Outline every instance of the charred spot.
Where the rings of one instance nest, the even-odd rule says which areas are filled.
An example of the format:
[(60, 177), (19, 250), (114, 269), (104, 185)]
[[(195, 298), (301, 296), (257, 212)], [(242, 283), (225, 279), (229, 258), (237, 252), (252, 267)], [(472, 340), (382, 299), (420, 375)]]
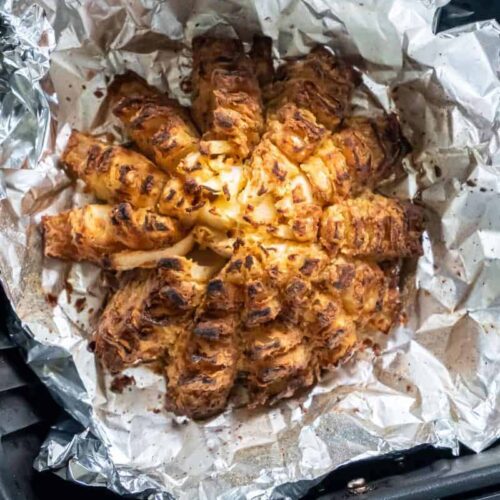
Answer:
[(176, 289), (172, 287), (164, 287), (161, 291), (161, 295), (167, 299), (171, 304), (173, 306), (180, 309), (184, 308), (190, 304), (187, 299)]
[(272, 266), (268, 269), (268, 273), (271, 278), (277, 278), (279, 275), (279, 270), (277, 266)]
[(262, 292), (264, 288), (263, 284), (260, 282), (253, 282), (255, 283), (250, 283), (247, 287), (247, 293), (248, 297), (253, 298), (255, 298), (258, 294)]
[(299, 279), (293, 279), (293, 281), (287, 286), (286, 291), (286, 295), (291, 295), (289, 296), (296, 297), (302, 295), (307, 290), (307, 286), (305, 282)]
[(99, 164), (99, 169), (103, 171), (107, 171), (109, 169), (110, 161), (114, 153), (114, 147), (111, 147), (111, 146), (106, 148), (102, 154), (100, 160), (99, 159), (100, 166)]
[(267, 189), (265, 186), (261, 186), (257, 192), (257, 195), (260, 196), (264, 195), (268, 190)]
[(194, 179), (187, 179), (184, 183), (184, 189), (186, 193), (190, 194), (194, 194), (200, 191), (201, 188)]
[(185, 171), (190, 172), (194, 172), (202, 169), (202, 166), (200, 162), (198, 161), (197, 161), (191, 166), (185, 166), (183, 167)]
[(109, 269), (112, 267), (112, 263), (110, 258), (109, 255), (104, 255), (101, 259), (101, 264), (104, 269)]
[(155, 133), (151, 140), (152, 144), (156, 146), (160, 146), (171, 138), (171, 136), (170, 132), (167, 127), (162, 127), (159, 131)]
[(46, 294), (45, 298), (50, 305), (51, 307), (55, 307), (57, 305), (58, 301), (57, 295), (56, 297), (55, 295), (48, 293), (50, 294)]
[(87, 165), (90, 169), (103, 170), (99, 168), (101, 164), (98, 160), (100, 156), (101, 152), (101, 147), (98, 145), (94, 144), (89, 148), (87, 156)]
[(173, 189), (170, 189), (166, 197), (165, 198), (166, 201), (171, 201), (175, 195), (176, 193), (177, 192)]
[(333, 284), (334, 287), (338, 289), (344, 289), (350, 286), (355, 276), (355, 269), (353, 265), (348, 264), (346, 265), (340, 266), (338, 279)]
[(252, 256), (251, 255), (247, 255), (245, 258), (245, 268), (249, 270), (250, 269), (252, 268), (254, 260)]
[(234, 126), (234, 122), (232, 118), (228, 115), (223, 113), (218, 113), (216, 116), (216, 125), (221, 127), (224, 128), (229, 129), (233, 127)]
[(202, 362), (210, 364), (215, 364), (216, 360), (217, 359), (215, 355), (211, 356), (207, 356), (206, 354), (199, 350), (195, 350), (190, 356), (191, 361), (194, 365), (195, 364)]
[(253, 359), (262, 359), (269, 352), (279, 348), (281, 344), (280, 345), (280, 340), (276, 339), (263, 345), (253, 346), (245, 351), (246, 355)]
[(156, 231), (165, 231), (168, 229), (166, 225), (162, 222), (157, 219), (158, 218), (153, 218), (152, 225), (153, 230)]
[(242, 267), (243, 263), (241, 259), (236, 259), (238, 260), (233, 261), (228, 265), (227, 272), (231, 272), (240, 271)]
[(182, 263), (179, 258), (172, 257), (168, 257), (170, 258), (165, 258), (161, 259), (158, 263), (158, 267), (169, 270), (176, 271), (182, 271), (183, 268)]
[(129, 172), (133, 169), (133, 167), (129, 165), (121, 165), (119, 171), (119, 182), (123, 184), (124, 183), (126, 182), (126, 177)]
[(188, 373), (180, 376), (178, 380), (178, 386), (184, 386), (189, 385), (196, 382), (200, 382), (205, 385), (215, 384), (215, 380), (207, 375), (203, 374), (194, 375), (190, 373)]
[(130, 205), (126, 203), (119, 203), (113, 210), (111, 217), (111, 223), (114, 225), (119, 225), (123, 222), (127, 222), (131, 220), (131, 214)]
[(82, 312), (85, 307), (86, 303), (86, 299), (87, 298), (84, 297), (80, 298), (75, 301), (75, 308), (78, 313)]
[(140, 190), (141, 194), (148, 194), (151, 192), (154, 185), (154, 176), (152, 175), (147, 175), (143, 182), (142, 183)]
[(247, 318), (247, 323), (254, 323), (258, 321), (268, 319), (266, 318), (272, 319), (272, 312), (270, 307), (266, 307), (264, 308), (250, 311)]
[(286, 171), (281, 170), (278, 162), (276, 160), (272, 168), (272, 172), (280, 181), (284, 181), (286, 177), (287, 174)]
[(299, 270), (303, 275), (309, 276), (315, 271), (318, 266), (319, 262), (319, 259), (315, 259), (305, 258), (304, 263)]
[(222, 280), (220, 279), (213, 279), (208, 283), (207, 290), (207, 294), (210, 294), (209, 295), (222, 293), (224, 290), (224, 284)]
[(118, 393), (122, 393), (125, 388), (131, 385), (135, 385), (136, 382), (134, 377), (125, 375), (115, 376), (111, 384), (110, 388), (112, 392)]
[(276, 366), (274, 367), (267, 367), (260, 370), (258, 378), (263, 383), (267, 383), (272, 382), (276, 380), (276, 375), (282, 370), (282, 366)]
[(185, 211), (188, 213), (198, 210), (203, 207), (206, 203), (205, 201), (199, 201), (199, 202), (189, 207), (186, 207)]
[(218, 340), (222, 332), (220, 325), (214, 324), (207, 322), (197, 324), (193, 330), (196, 335), (211, 340)]

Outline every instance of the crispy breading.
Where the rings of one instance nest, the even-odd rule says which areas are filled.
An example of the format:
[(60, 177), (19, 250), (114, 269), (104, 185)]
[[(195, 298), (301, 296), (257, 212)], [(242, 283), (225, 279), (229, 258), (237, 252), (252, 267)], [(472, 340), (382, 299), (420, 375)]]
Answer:
[(269, 137), (272, 142), (295, 164), (299, 167), (302, 173), (307, 177), (315, 202), (322, 206), (347, 197), (351, 195), (353, 190), (353, 176), (342, 152), (335, 144), (331, 134), (322, 126), (318, 124), (313, 114), (292, 104), (285, 104), (276, 113), (271, 115), (268, 121), (265, 137)]
[(366, 257), (382, 260), (421, 255), (422, 251), (421, 242), (421, 235), (423, 228), (423, 217), (422, 210), (417, 206), (409, 202), (403, 202), (373, 194), (367, 194), (366, 196), (348, 200), (328, 207), (323, 212), (320, 231), (321, 242), (334, 254), (339, 252), (348, 256)]
[(240, 206), (237, 199), (237, 195), (241, 190), (244, 182), (243, 171), (240, 165), (235, 165), (226, 159), (219, 156), (212, 158), (202, 155), (193, 154), (188, 156), (181, 164), (185, 175), (171, 178), (165, 185), (158, 206), (158, 212), (170, 215), (179, 219), (187, 226), (199, 222), (220, 229), (233, 227), (237, 222), (240, 212)]
[(246, 168), (247, 183), (239, 198), (243, 206), (243, 220), (254, 227), (263, 229), (273, 236), (300, 241), (315, 241), (321, 209), (315, 202), (310, 184), (298, 165), (292, 160), (303, 160), (316, 148), (325, 132), (322, 126), (317, 126), (313, 116), (293, 106), (285, 106), (279, 112), (268, 119), (268, 129), (258, 146), (254, 149), (250, 162)]
[[(230, 401), (254, 407), (290, 397), (320, 381), (322, 374), (347, 360), (358, 344), (359, 335), (375, 330), (388, 332), (401, 316), (399, 284), (401, 258), (420, 255), (424, 213), (413, 203), (388, 198), (370, 192), (396, 172), (409, 148), (394, 114), (375, 117), (347, 117), (350, 94), (361, 81), (359, 73), (323, 48), (315, 48), (309, 55), (286, 62), (274, 75), (271, 39), (256, 37), (248, 56), (239, 40), (202, 37), (193, 39), (192, 116), (202, 134), (200, 139), (184, 108), (131, 73), (116, 78), (108, 92), (115, 110), (136, 148), (154, 161), (163, 172), (141, 154), (74, 132), (62, 159), (70, 173), (83, 180), (100, 199), (119, 205), (90, 205), (43, 218), (45, 254), (71, 260), (90, 260), (122, 274), (124, 281), (108, 302), (95, 333), (96, 355), (112, 374), (136, 364), (154, 362), (163, 368), (167, 384), (166, 407), (175, 413), (197, 419), (210, 417), (224, 410)], [(267, 101), (266, 119), (264, 124), (260, 85)]]
[(402, 134), (397, 116), (391, 113), (374, 119), (362, 117), (354, 117), (344, 120), (342, 130), (333, 135), (333, 142), (341, 151), (344, 156), (356, 186), (355, 193), (366, 187), (375, 188), (379, 182), (389, 177), (400, 163), (403, 157), (409, 152), (410, 148), (408, 143)]
[(226, 39), (221, 42), (221, 39), (203, 36), (193, 39), (193, 69), (192, 76), (193, 96), (192, 111), (194, 120), (202, 131), (201, 152), (208, 155), (222, 154), (241, 159), (246, 158), (259, 139), (263, 125), (262, 107), (260, 90), (251, 59), (244, 53), (241, 41)]
[(271, 108), (277, 108), (288, 102), (295, 103), (298, 107), (306, 109), (312, 112), (318, 121), (330, 130), (334, 130), (340, 124), (341, 120), (346, 113), (350, 96), (355, 87), (362, 82), (359, 73), (350, 66), (340, 61), (324, 47), (316, 47), (307, 56), (288, 61), (278, 69), (276, 82), (272, 83), (264, 92), (265, 99)]
[(153, 208), (157, 203), (167, 176), (145, 157), (134, 151), (120, 146), (108, 144), (89, 135), (73, 130), (61, 159), (63, 164), (71, 176), (83, 180), (87, 186), (100, 200), (110, 203), (127, 202), (136, 207), (140, 208), (144, 207)]
[(92, 204), (79, 208), (74, 208), (53, 216), (43, 216), (42, 221), (42, 228), (44, 236), (44, 252), (46, 256), (54, 257), (76, 261), (88, 260), (105, 266), (111, 254), (125, 250), (147, 250), (167, 247), (181, 239), (184, 233), (178, 222), (169, 217), (162, 216), (143, 208), (136, 209), (127, 203), (121, 203), (117, 205)]
[(167, 387), (166, 407), (175, 413), (196, 418), (206, 418), (223, 410), (235, 380), (239, 354), (236, 336), (236, 329), (238, 322), (239, 298), (235, 290), (230, 286), (225, 286), (220, 278), (214, 278), (208, 284), (206, 294), (189, 331), (179, 338), (172, 352), (172, 362), (166, 367)]
[(232, 387), (239, 380), (248, 391), (248, 401), (251, 406), (272, 402), (291, 395), (315, 382), (322, 371), (343, 361), (353, 350), (357, 342), (357, 329), (371, 327), (384, 315), (392, 323), (399, 312), (397, 286), (376, 263), (340, 258), (332, 259), (320, 246), (313, 244), (271, 243), (252, 238), (243, 242), (237, 242), (234, 254), (222, 271), (209, 282), (206, 296), (188, 335), (179, 338), (172, 355), (173, 362), (166, 368), (168, 376), (168, 409), (197, 418), (205, 418), (225, 408)]
[(159, 167), (168, 172), (175, 173), (178, 163), (188, 154), (197, 150), (199, 141), (197, 132), (190, 120), (188, 113), (177, 101), (168, 98), (142, 80), (136, 75), (130, 73), (120, 79), (112, 85), (112, 91), (116, 94), (116, 98), (120, 97), (118, 102), (113, 109), (114, 114), (121, 120), (129, 137), (134, 141), (140, 151), (153, 161)]
[(176, 257), (162, 260), (156, 270), (133, 272), (126, 276), (122, 285), (109, 300), (99, 321), (93, 337), (97, 357), (110, 372), (116, 373), (129, 366), (164, 358), (175, 343), (178, 337), (184, 334), (193, 318), (195, 310), (202, 300), (208, 280), (217, 268), (200, 266), (186, 258)]

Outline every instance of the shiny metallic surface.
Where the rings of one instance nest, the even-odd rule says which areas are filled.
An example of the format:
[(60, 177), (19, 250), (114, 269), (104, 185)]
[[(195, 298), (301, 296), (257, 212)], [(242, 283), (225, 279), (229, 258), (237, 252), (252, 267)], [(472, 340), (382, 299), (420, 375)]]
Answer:
[[(0, 277), (21, 323), (12, 338), (26, 350), (28, 363), (75, 420), (59, 422), (47, 439), (35, 464), (38, 469), (56, 469), (59, 475), (88, 485), (104, 485), (117, 492), (145, 498), (296, 498), (336, 467), (351, 461), (427, 443), (458, 450), (459, 441), (479, 452), (500, 436), (500, 122), (499, 43), (500, 29), (495, 22), (483, 22), (437, 35), (431, 33), (437, 8), (447, 2), (427, 0), (331, 1), (198, 0), (165, 2), (101, 0), (46, 0), (36, 5), (23, 1), (1, 3), (0, 60)], [(381, 349), (361, 351), (308, 394), (259, 411), (229, 409), (218, 417), (199, 423), (173, 417), (161, 408), (165, 389), (162, 377), (141, 367), (127, 370), (137, 381), (120, 395), (110, 391), (108, 377), (99, 370), (86, 343), (106, 294), (105, 276), (91, 264), (69, 264), (41, 257), (40, 217), (89, 200), (81, 185), (74, 186), (56, 164), (71, 128), (121, 136), (107, 108), (106, 87), (115, 74), (131, 69), (188, 103), (181, 84), (189, 72), (190, 40), (209, 29), (221, 35), (237, 35), (247, 42), (256, 31), (273, 37), (276, 59), (307, 53), (315, 43), (329, 44), (340, 56), (350, 59), (364, 72), (364, 84), (354, 97), (355, 113), (370, 113), (380, 108), (397, 111), (413, 150), (401, 174), (381, 187), (382, 191), (404, 198), (417, 198), (427, 209), (427, 229), (424, 239), (425, 255), (406, 271), (404, 294), (408, 321), (385, 336), (375, 333), (370, 337)]]

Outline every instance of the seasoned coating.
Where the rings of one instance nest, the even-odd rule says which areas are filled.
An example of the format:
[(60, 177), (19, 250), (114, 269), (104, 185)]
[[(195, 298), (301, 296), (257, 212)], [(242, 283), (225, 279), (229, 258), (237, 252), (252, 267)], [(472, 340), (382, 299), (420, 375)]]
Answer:
[(339, 148), (346, 160), (350, 173), (356, 186), (355, 193), (366, 187), (375, 188), (379, 182), (389, 177), (400, 163), (403, 157), (409, 152), (410, 148), (400, 129), (399, 122), (395, 114), (391, 114), (373, 119), (361, 117), (354, 117), (344, 120), (342, 130), (333, 135), (333, 142)]
[(312, 112), (318, 121), (328, 129), (333, 130), (338, 127), (343, 117), (346, 113), (350, 96), (355, 87), (362, 82), (359, 73), (350, 66), (341, 62), (324, 47), (317, 47), (304, 57), (289, 61), (279, 68), (277, 74), (277, 81), (270, 85), (264, 93), (265, 99), (271, 108), (277, 108), (288, 102), (296, 104), (299, 108), (303, 108)]
[(321, 208), (316, 201), (309, 181), (296, 162), (304, 159), (318, 146), (326, 132), (324, 128), (316, 124), (313, 116), (306, 111), (299, 110), (293, 105), (284, 106), (275, 116), (268, 119), (268, 130), (254, 151), (246, 170), (247, 183), (239, 198), (242, 205), (243, 220), (255, 229), (260, 229), (275, 237), (303, 241), (315, 241), (321, 212)]
[(167, 387), (166, 408), (178, 414), (185, 415), (195, 418), (207, 418), (223, 410), (234, 383), (237, 371), (238, 349), (236, 335), (238, 320), (239, 298), (236, 290), (230, 286), (226, 286), (219, 277), (212, 279), (208, 284), (206, 294), (189, 332), (179, 338), (172, 352), (172, 362), (166, 367)]
[(346, 128), (333, 135), (317, 122), (313, 114), (292, 104), (285, 104), (275, 112), (268, 115), (265, 133), (260, 143), (254, 150), (250, 161), (246, 168), (247, 183), (240, 197), (243, 220), (254, 227), (281, 238), (302, 241), (315, 241), (319, 218), (323, 207), (362, 193), (366, 188), (375, 186), (394, 172), (406, 150), (397, 119), (393, 115), (376, 120), (357, 118), (346, 120)]
[(202, 155), (190, 155), (181, 163), (186, 175), (179, 177), (173, 177), (165, 185), (158, 206), (158, 212), (180, 219), (185, 225), (191, 225), (197, 222), (208, 224), (216, 228), (231, 228), (236, 224), (240, 212), (240, 208), (237, 197), (244, 184), (243, 171), (241, 166), (234, 164), (219, 156), (212, 158)]
[(222, 43), (217, 39), (195, 39), (193, 46), (194, 55), (193, 74), (194, 99), (193, 114), (202, 128), (208, 128), (200, 143), (195, 140), (188, 140), (188, 122), (180, 107), (159, 94), (150, 95), (155, 91), (136, 78), (133, 84), (126, 78), (112, 93), (119, 94), (122, 87), (136, 93), (121, 99), (115, 108), (115, 112), (126, 126), (127, 132), (141, 150), (150, 157), (160, 166), (169, 170), (174, 176), (165, 182), (157, 209), (160, 213), (177, 218), (185, 225), (192, 225), (198, 220), (219, 228), (235, 226), (240, 210), (236, 197), (242, 187), (243, 179), (242, 167), (238, 162), (246, 155), (241, 148), (249, 149), (258, 139), (262, 125), (262, 114), (259, 90), (250, 59), (244, 55), (241, 45), (235, 42)]
[(111, 87), (117, 97), (122, 96), (112, 111), (122, 122), (128, 135), (135, 143), (140, 151), (153, 161), (159, 167), (167, 172), (175, 173), (177, 165), (188, 154), (198, 150), (198, 134), (191, 122), (187, 112), (177, 101), (168, 98), (136, 76), (128, 74), (127, 78), (122, 78)]
[(115, 113), (139, 153), (73, 131), (62, 161), (72, 176), (83, 180), (94, 194), (110, 205), (90, 205), (43, 218), (45, 255), (71, 260), (88, 260), (116, 272), (121, 284), (107, 303), (94, 335), (96, 356), (111, 374), (143, 362), (162, 369), (167, 382), (166, 409), (196, 419), (208, 418), (225, 410), (229, 403), (257, 407), (291, 397), (315, 384), (325, 372), (346, 361), (357, 347), (359, 335), (377, 331), (388, 332), (401, 316), (400, 281), (401, 258), (420, 255), (423, 215), (420, 207), (371, 192), (396, 172), (409, 148), (395, 115), (349, 117), (349, 98), (361, 79), (358, 72), (323, 48), (315, 48), (309, 55), (286, 62), (274, 73), (271, 39), (256, 36), (248, 56), (239, 40), (202, 37), (193, 39), (192, 102), (190, 114), (202, 136), (191, 123), (188, 111), (132, 73), (116, 77), (108, 92)]
[(353, 193), (353, 175), (341, 151), (335, 144), (331, 134), (322, 126), (318, 124), (313, 114), (304, 109), (300, 109), (291, 104), (286, 104), (279, 109), (277, 113), (268, 118), (266, 136), (294, 163), (307, 178), (315, 202), (322, 206), (345, 198)]
[(244, 302), (240, 335), (244, 353), (240, 362), (243, 379), (250, 394), (250, 405), (263, 404), (293, 395), (296, 391), (309, 386), (319, 377), (321, 371), (342, 362), (351, 353), (357, 342), (356, 329), (368, 327), (383, 313), (394, 321), (399, 311), (388, 299), (391, 291), (391, 299), (398, 295), (397, 286), (376, 264), (341, 258), (332, 260), (319, 246), (277, 243), (260, 245), (252, 244), (242, 247), (227, 267), (237, 276), (244, 291)]
[(136, 152), (126, 148), (106, 143), (86, 134), (73, 130), (61, 159), (63, 164), (71, 176), (83, 180), (87, 186), (100, 200), (110, 203), (127, 202), (138, 208), (153, 208), (158, 201), (162, 189), (167, 179), (166, 175), (160, 171), (148, 159)]
[(339, 252), (348, 256), (367, 257), (379, 260), (385, 260), (403, 257), (421, 255), (422, 251), (421, 242), (421, 235), (423, 228), (423, 215), (420, 208), (408, 202), (403, 202), (372, 194), (361, 198), (351, 199), (329, 207), (323, 213), (321, 223), (320, 235), (322, 243), (334, 254)]
[(169, 217), (162, 216), (144, 209), (134, 209), (129, 203), (121, 203), (117, 205), (104, 205), (92, 204), (79, 208), (75, 208), (53, 216), (43, 216), (42, 221), (42, 226), (44, 237), (44, 252), (46, 256), (54, 257), (76, 261), (86, 260), (106, 266), (109, 255), (126, 249), (139, 250), (146, 250), (165, 247), (181, 239), (183, 235), (182, 230), (177, 222)]
[(224, 409), (233, 385), (240, 383), (247, 389), (249, 406), (254, 406), (277, 401), (313, 384), (324, 370), (341, 362), (351, 353), (357, 342), (357, 330), (377, 326), (382, 316), (392, 324), (399, 313), (398, 284), (375, 263), (341, 257), (333, 259), (316, 244), (268, 243), (251, 238), (244, 242), (237, 241), (234, 254), (221, 272), (210, 280), (206, 294), (189, 334), (178, 338), (172, 357), (173, 362), (167, 366), (168, 386), (167, 407), (174, 412), (197, 418), (206, 418)]
[(194, 120), (203, 133), (201, 144), (201, 152), (207, 155), (222, 154), (243, 160), (247, 157), (259, 139), (263, 125), (262, 108), (260, 90), (251, 59), (244, 54), (241, 42), (230, 39), (220, 39), (202, 36), (193, 39), (193, 70), (192, 75), (193, 97), (192, 112)]
[(179, 336), (183, 335), (192, 320), (196, 308), (202, 299), (209, 278), (217, 269), (198, 265), (183, 257), (177, 257), (162, 260), (156, 270), (133, 272), (126, 276), (124, 282), (107, 303), (93, 336), (96, 355), (103, 365), (112, 373), (116, 373), (129, 366), (144, 362), (151, 362), (166, 357)]
[(310, 387), (315, 381), (312, 350), (310, 345), (305, 342), (301, 330), (295, 326), (277, 321), (273, 321), (263, 326), (259, 326), (249, 331), (242, 331), (242, 336), (245, 356), (242, 361), (242, 370), (244, 383), (249, 393), (249, 406), (253, 407), (274, 402), (294, 395), (298, 390)]
[(253, 43), (249, 55), (253, 63), (258, 82), (261, 88), (270, 83), (271, 83), (274, 78), (274, 69), (272, 57), (272, 39), (268, 37), (255, 35), (253, 38)]

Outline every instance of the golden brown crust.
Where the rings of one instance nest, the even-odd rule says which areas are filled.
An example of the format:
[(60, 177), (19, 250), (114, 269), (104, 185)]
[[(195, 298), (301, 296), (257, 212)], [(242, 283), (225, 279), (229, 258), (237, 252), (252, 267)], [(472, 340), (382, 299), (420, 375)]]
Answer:
[(173, 350), (172, 361), (166, 368), (167, 384), (167, 408), (176, 413), (196, 418), (206, 418), (223, 410), (236, 376), (238, 349), (236, 341), (237, 313), (238, 307), (236, 294), (230, 286), (224, 286), (221, 280), (216, 278), (209, 282), (204, 300), (199, 309), (189, 331), (179, 339)]
[(193, 40), (193, 71), (192, 75), (193, 95), (192, 111), (194, 120), (203, 132), (201, 147), (201, 152), (208, 155), (223, 154), (242, 159), (246, 158), (259, 139), (263, 125), (261, 98), (258, 82), (250, 58), (244, 54), (241, 42), (235, 40), (206, 37), (198, 37)]
[(95, 350), (97, 357), (110, 372), (116, 373), (127, 367), (143, 362), (149, 362), (164, 358), (175, 343), (177, 339), (189, 326), (196, 308), (202, 299), (208, 277), (214, 270), (202, 269), (182, 256), (163, 260), (155, 270), (130, 273), (126, 278), (125, 282), (111, 298), (105, 308), (94, 334)]
[(287, 102), (293, 103), (312, 112), (318, 121), (328, 129), (333, 130), (339, 126), (342, 118), (346, 113), (351, 93), (361, 81), (359, 73), (350, 66), (339, 61), (326, 48), (318, 47), (304, 57), (289, 61), (278, 69), (277, 81), (267, 88), (264, 95), (270, 107), (277, 108)]
[(164, 173), (158, 170), (148, 159), (136, 152), (126, 148), (106, 143), (86, 134), (73, 130), (61, 159), (63, 164), (71, 175), (84, 181), (89, 189), (101, 200), (111, 203), (127, 202), (136, 207), (140, 208), (144, 207), (153, 208), (156, 204), (167, 178)]
[(409, 146), (401, 131), (396, 115), (391, 114), (374, 119), (359, 117), (352, 117), (344, 121), (342, 130), (333, 135), (333, 140), (344, 156), (356, 187), (355, 192), (367, 187), (371, 188), (376, 187), (379, 182), (389, 177), (400, 164), (402, 159), (409, 151)]
[(134, 141), (140, 151), (153, 161), (162, 169), (168, 172), (175, 173), (178, 164), (188, 153), (198, 150), (198, 135), (194, 127), (191, 123), (187, 112), (177, 101), (168, 98), (134, 75), (129, 75), (129, 81), (125, 78), (120, 79), (119, 84), (113, 87), (117, 98), (120, 97), (113, 110), (114, 114), (121, 120), (129, 137)]
[(270, 403), (292, 395), (314, 383), (322, 371), (340, 363), (351, 353), (357, 343), (357, 330), (382, 324), (381, 318), (393, 323), (399, 312), (397, 284), (375, 263), (343, 258), (332, 259), (320, 246), (311, 244), (269, 243), (251, 239), (237, 242), (234, 254), (221, 272), (209, 282), (206, 294), (187, 335), (179, 337), (172, 355), (172, 362), (166, 367), (168, 378), (168, 409), (197, 419), (208, 417), (224, 409), (232, 387), (238, 381), (247, 389), (249, 406)]
[(386, 260), (400, 257), (417, 256), (422, 254), (421, 235), (423, 227), (423, 213), (419, 207), (408, 202), (402, 202), (377, 195), (371, 194), (364, 197), (350, 199), (327, 208), (323, 213), (320, 232), (321, 242), (334, 254), (341, 253), (348, 256), (369, 257), (378, 260)]
[(307, 158), (319, 145), (326, 133), (325, 129), (317, 124), (312, 114), (304, 110), (300, 110), (293, 105), (286, 105), (275, 114), (268, 117), (267, 130), (258, 146), (254, 150), (250, 161), (246, 168), (246, 185), (239, 198), (242, 208), (242, 220), (256, 230), (263, 231), (274, 237), (302, 241), (315, 241), (322, 208), (317, 202), (307, 177), (300, 167), (300, 162)]
[(181, 239), (184, 232), (177, 222), (169, 217), (159, 215), (146, 209), (134, 209), (129, 203), (122, 203), (117, 205), (87, 205), (81, 208), (75, 208), (53, 216), (43, 216), (42, 221), (42, 226), (44, 237), (44, 252), (46, 256), (54, 257), (76, 261), (86, 260), (106, 266), (109, 255), (126, 249), (139, 250), (146, 250), (165, 247)]
[[(139, 154), (74, 132), (63, 159), (73, 176), (82, 178), (100, 199), (122, 202), (117, 205), (91, 205), (42, 219), (46, 255), (75, 260), (90, 260), (124, 272), (125, 280), (107, 304), (95, 333), (96, 353), (102, 364), (113, 374), (135, 364), (154, 362), (163, 367), (168, 385), (166, 407), (177, 414), (204, 419), (225, 410), (234, 389), (250, 408), (290, 397), (319, 380), (323, 372), (345, 361), (358, 345), (358, 334), (376, 330), (387, 332), (400, 316), (399, 258), (421, 253), (422, 211), (413, 204), (390, 199), (368, 192), (394, 173), (408, 149), (395, 115), (376, 118), (346, 117), (350, 93), (360, 81), (359, 74), (325, 49), (317, 48), (306, 57), (287, 62), (274, 77), (271, 40), (256, 38), (249, 56), (245, 55), (241, 41), (201, 37), (193, 40), (193, 116), (203, 135), (200, 141), (183, 108), (131, 73), (117, 78), (109, 90), (116, 112), (136, 146), (169, 174), (164, 173)], [(195, 242), (225, 257), (208, 269), (195, 264), (204, 258), (196, 249), (189, 255)], [(259, 84), (264, 86), (268, 105), (265, 130)]]

